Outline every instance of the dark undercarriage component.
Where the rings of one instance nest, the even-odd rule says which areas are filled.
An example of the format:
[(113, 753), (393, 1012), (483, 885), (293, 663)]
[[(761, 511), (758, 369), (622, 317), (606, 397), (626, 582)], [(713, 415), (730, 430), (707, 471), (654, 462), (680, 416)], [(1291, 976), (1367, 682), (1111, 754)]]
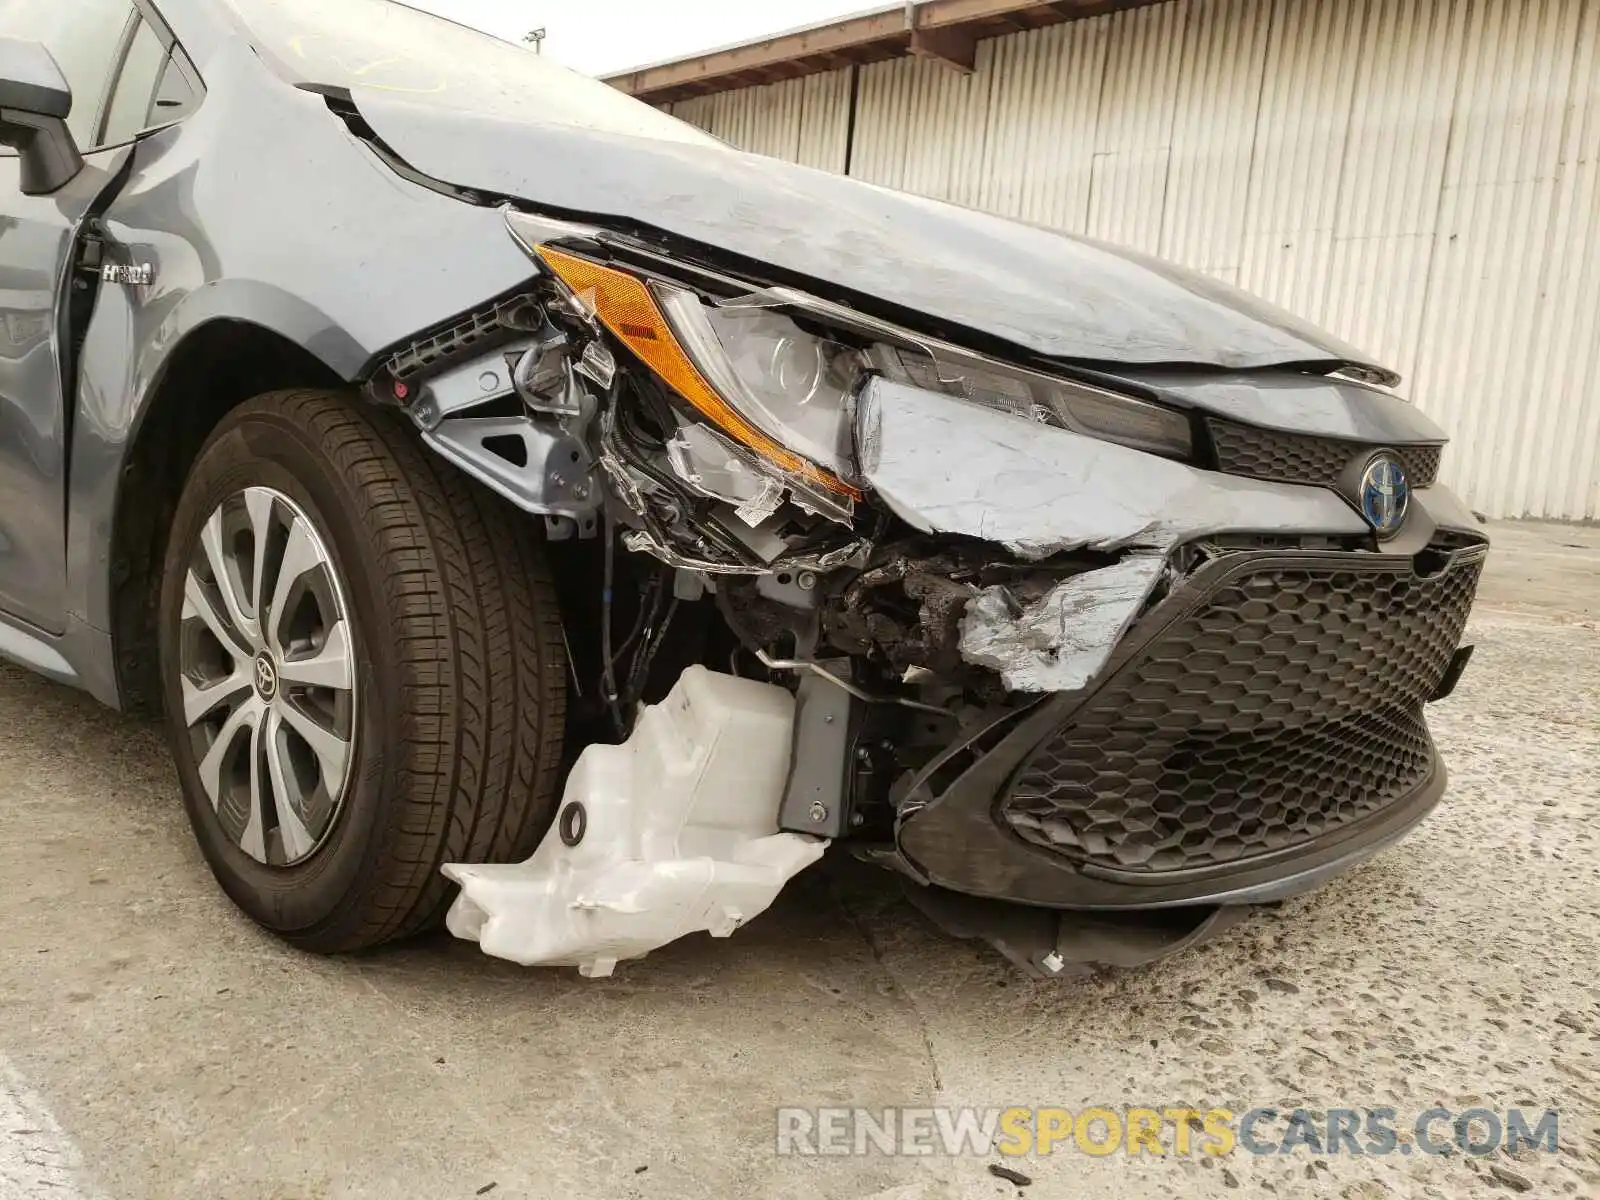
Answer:
[(905, 894), (912, 904), (950, 936), (986, 941), (1012, 963), (1033, 978), (1044, 979), (1089, 975), (1097, 968), (1130, 968), (1143, 966), (1216, 938), (1249, 917), (1252, 906), (1190, 906), (1178, 909), (1125, 912), (1067, 912), (982, 898), (903, 880)]

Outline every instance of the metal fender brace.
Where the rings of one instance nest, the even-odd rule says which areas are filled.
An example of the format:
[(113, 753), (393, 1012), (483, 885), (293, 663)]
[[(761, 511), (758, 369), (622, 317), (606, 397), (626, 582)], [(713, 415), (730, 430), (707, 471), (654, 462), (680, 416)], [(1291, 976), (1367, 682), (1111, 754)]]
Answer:
[[(578, 374), (585, 362), (573, 363), (567, 335), (549, 320), (537, 295), (530, 293), (506, 299), (394, 354), (366, 388), (374, 399), (404, 406), (430, 448), (524, 511), (545, 517), (547, 534), (552, 540), (595, 536), (603, 494), (593, 477), (594, 464), (585, 434), (601, 402)], [(610, 368), (597, 342), (594, 373)]]

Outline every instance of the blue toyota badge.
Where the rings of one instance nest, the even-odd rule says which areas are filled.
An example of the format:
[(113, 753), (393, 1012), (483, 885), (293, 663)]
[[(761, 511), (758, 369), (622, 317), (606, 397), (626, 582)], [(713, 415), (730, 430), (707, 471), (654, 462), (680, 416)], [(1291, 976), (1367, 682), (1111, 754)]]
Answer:
[(1360, 505), (1362, 513), (1380, 537), (1391, 536), (1399, 530), (1407, 514), (1410, 496), (1410, 487), (1403, 464), (1392, 455), (1386, 453), (1375, 456), (1368, 464), (1362, 477), (1360, 489)]

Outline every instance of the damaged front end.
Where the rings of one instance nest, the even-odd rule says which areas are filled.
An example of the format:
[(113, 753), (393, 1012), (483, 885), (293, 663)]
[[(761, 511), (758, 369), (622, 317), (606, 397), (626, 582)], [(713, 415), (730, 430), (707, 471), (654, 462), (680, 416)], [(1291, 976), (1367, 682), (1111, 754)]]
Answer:
[[(430, 447), (545, 523), (564, 588), (580, 754), (554, 827), (528, 864), (446, 868), (463, 886), (450, 927), (517, 962), (578, 963), (590, 974), (694, 930), (732, 933), (833, 840), (901, 874), (922, 908), (954, 933), (985, 937), (1030, 971), (1058, 975), (1075, 963), (1137, 964), (1214, 934), (1252, 905), (1294, 895), (1398, 838), (1437, 802), (1445, 780), (1420, 713), (1465, 665), (1458, 646), (1486, 546), (1468, 512), (1434, 480), (1443, 435), (1396, 398), (1345, 379), (1287, 369), (1240, 375), (1130, 372), (999, 358), (804, 291), (736, 276), (632, 238), (507, 210), (508, 227), (542, 272), (530, 290), (396, 355), (369, 386), (407, 409)], [(1405, 512), (1379, 527), (1367, 493), (1376, 463), (1400, 463)]]

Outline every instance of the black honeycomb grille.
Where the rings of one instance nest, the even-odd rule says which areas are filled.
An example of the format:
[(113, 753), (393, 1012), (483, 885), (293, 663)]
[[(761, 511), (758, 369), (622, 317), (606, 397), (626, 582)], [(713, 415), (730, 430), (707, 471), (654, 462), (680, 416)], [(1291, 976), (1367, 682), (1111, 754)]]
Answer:
[(1158, 872), (1218, 866), (1289, 848), (1377, 812), (1427, 781), (1433, 757), (1421, 707), (1442, 681), (1463, 630), (1481, 571), (1481, 560), (1458, 563), (1432, 579), (1392, 570), (1267, 566), (1235, 578), (1189, 615), (1170, 626), (1087, 701), (1068, 724), (1024, 763), (1001, 813), (1023, 838), (1083, 861), (1122, 871)]
[[(1209, 424), (1219, 469), (1225, 473), (1275, 481), (1326, 486), (1334, 486), (1351, 462), (1384, 448), (1373, 444), (1265, 429), (1222, 420), (1211, 420)], [(1391, 448), (1404, 464), (1410, 485), (1414, 488), (1430, 487), (1437, 480), (1442, 458), (1441, 445), (1409, 445)]]

